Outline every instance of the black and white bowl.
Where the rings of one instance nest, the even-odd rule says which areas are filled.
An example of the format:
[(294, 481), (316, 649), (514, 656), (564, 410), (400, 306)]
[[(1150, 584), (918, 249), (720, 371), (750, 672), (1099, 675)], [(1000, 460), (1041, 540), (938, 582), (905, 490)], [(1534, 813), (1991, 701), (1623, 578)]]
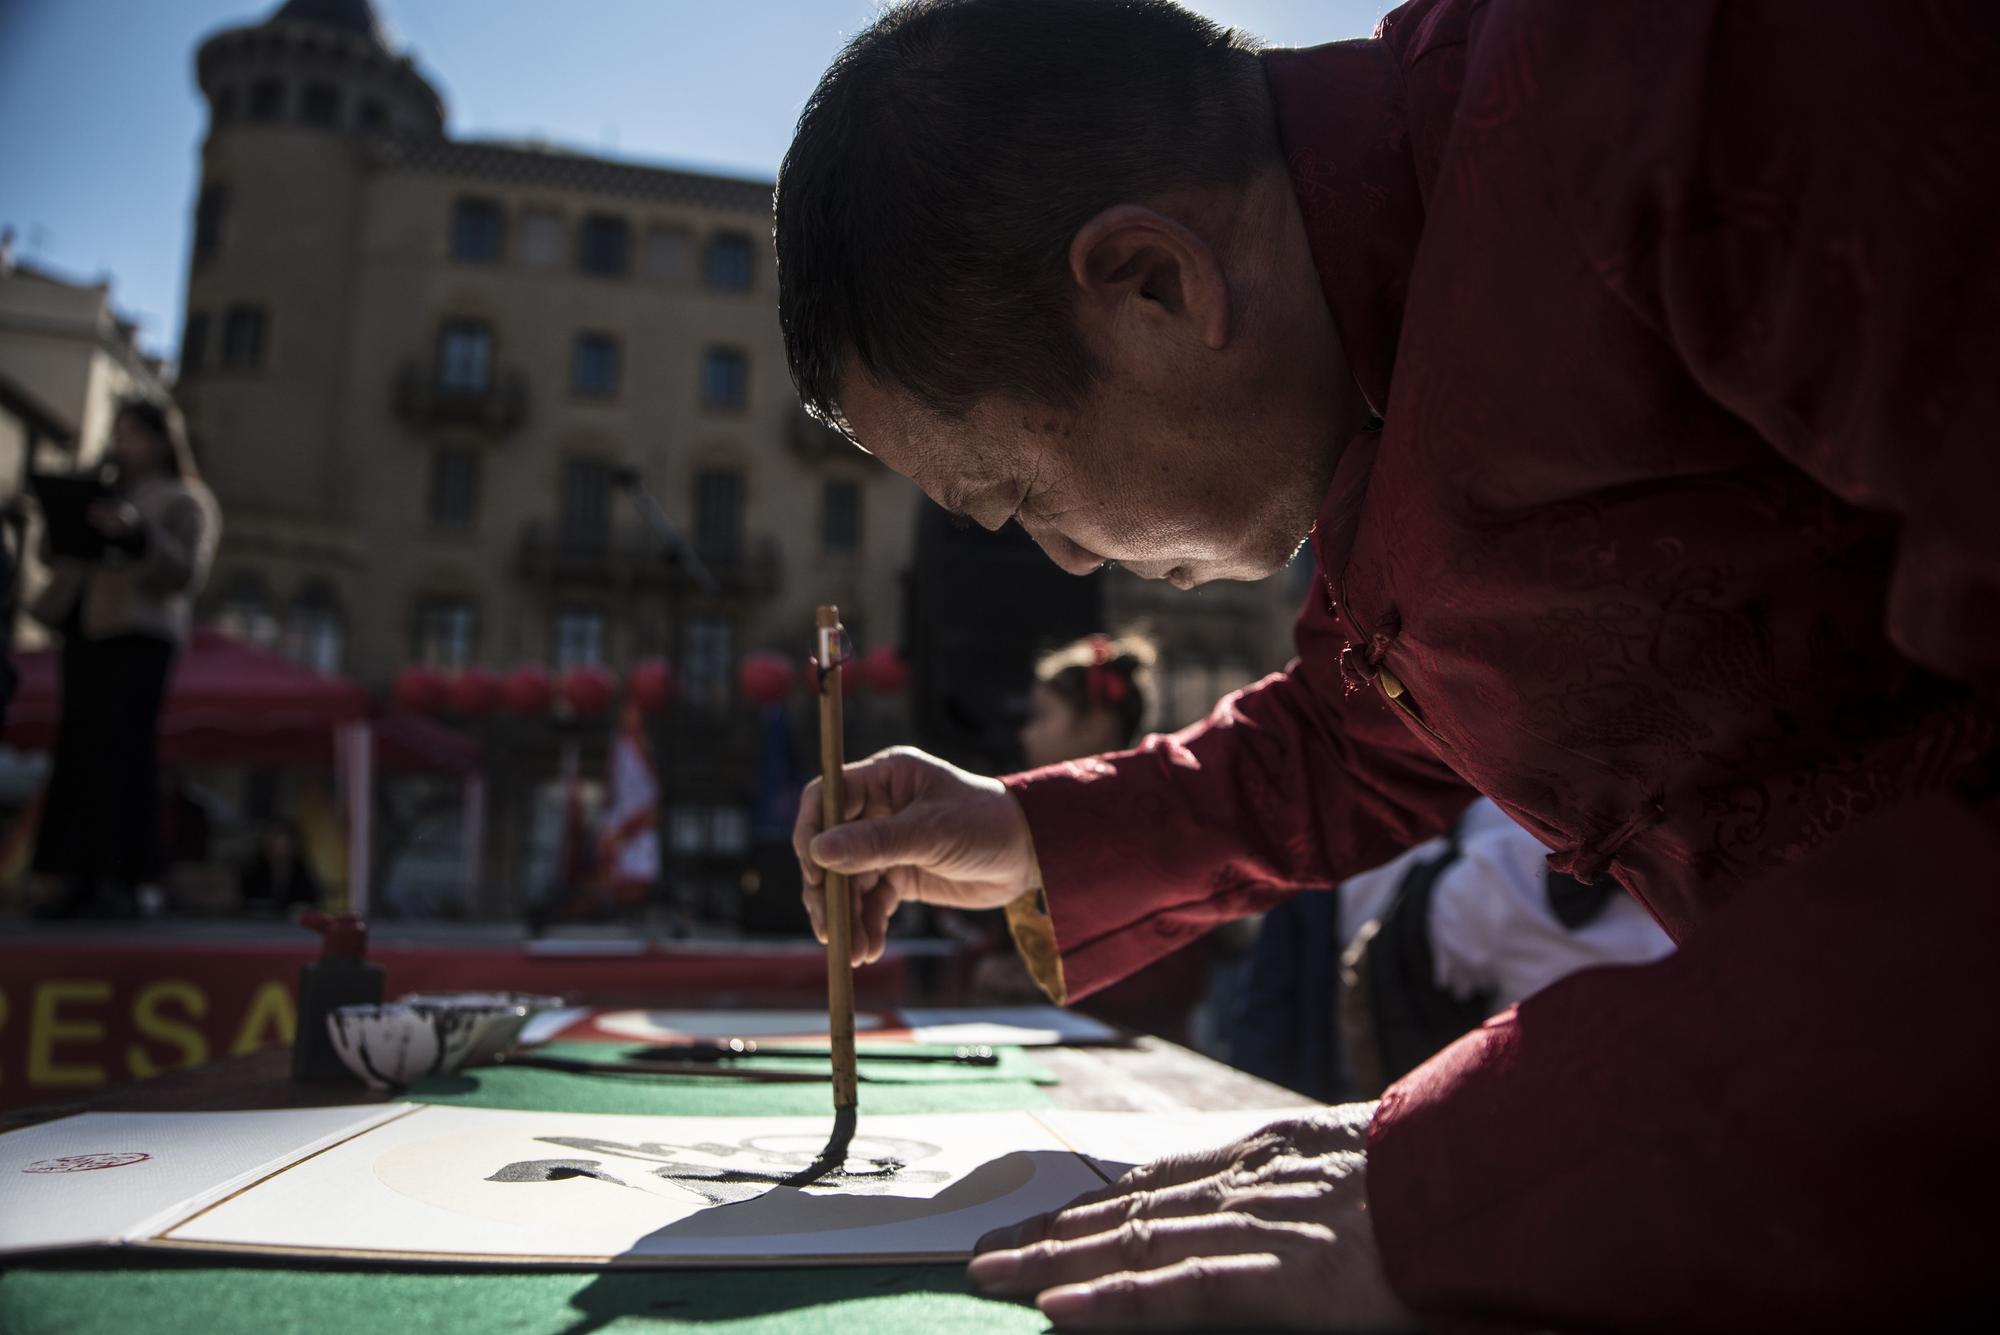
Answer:
[(476, 1014), (418, 1008), (405, 1002), (349, 1005), (335, 1008), (327, 1019), (330, 1042), (345, 1065), (373, 1089), (402, 1088), (430, 1075), (453, 1072), (463, 1067), (480, 1035), (482, 1017)]

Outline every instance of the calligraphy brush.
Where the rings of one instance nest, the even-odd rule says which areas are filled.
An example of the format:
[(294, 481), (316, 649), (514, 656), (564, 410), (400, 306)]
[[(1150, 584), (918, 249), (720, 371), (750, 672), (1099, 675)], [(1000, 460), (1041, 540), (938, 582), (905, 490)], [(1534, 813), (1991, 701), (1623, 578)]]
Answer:
[[(800, 1188), (843, 1166), (856, 1129), (858, 1109), (852, 959), (852, 909), (849, 880), (844, 874), (825, 869), (822, 874), (825, 900), (830, 1049), (835, 1120), (830, 1142), (814, 1161), (783, 1184)], [(823, 604), (816, 609), (818, 687), (820, 727), (822, 829), (831, 829), (844, 820), (842, 674), (846, 645), (837, 607)]]
[(599, 1061), (529, 1053), (509, 1055), (499, 1064), (511, 1067), (526, 1067), (573, 1073), (627, 1075), (691, 1076), (735, 1079), (751, 1083), (819, 1083), (827, 1078), (823, 1075), (811, 1072), (773, 1071), (766, 1069), (729, 1067), (707, 1062), (685, 1062)]
[[(755, 1058), (774, 1059), (812, 1059), (825, 1054), (817, 1048), (765, 1047), (754, 1040), (734, 1039), (727, 1042), (693, 1042), (658, 1045), (631, 1050), (627, 1055), (640, 1060), (726, 1063)], [(928, 1063), (986, 1067), (998, 1066), (1000, 1058), (991, 1046), (979, 1044), (957, 1046), (950, 1052), (903, 1052), (872, 1047), (860, 1054), (872, 1062)]]

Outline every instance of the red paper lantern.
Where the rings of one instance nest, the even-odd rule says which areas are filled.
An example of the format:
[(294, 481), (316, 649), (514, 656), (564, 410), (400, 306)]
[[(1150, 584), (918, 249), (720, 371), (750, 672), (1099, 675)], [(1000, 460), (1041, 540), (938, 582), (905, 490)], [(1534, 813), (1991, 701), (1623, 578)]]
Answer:
[(882, 644), (871, 649), (860, 659), (858, 675), (864, 677), (871, 690), (882, 695), (897, 695), (907, 690), (910, 682), (909, 666), (896, 645)]
[(449, 701), (453, 712), (464, 717), (477, 718), (491, 714), (501, 703), (503, 688), (500, 678), (491, 670), (481, 667), (469, 667), (460, 672), (450, 684)]
[(601, 715), (610, 708), (616, 693), (617, 679), (610, 669), (597, 665), (583, 665), (571, 669), (564, 674), (562, 685), (562, 698), (572, 712), (579, 717), (593, 717)]
[(524, 716), (540, 715), (547, 712), (553, 699), (553, 686), (547, 670), (539, 664), (526, 664), (516, 668), (507, 676), (503, 688), (504, 703), (510, 712)]
[(428, 713), (439, 711), (446, 704), (448, 683), (444, 675), (428, 665), (414, 664), (402, 668), (395, 678), (393, 690), (396, 703), (402, 708), (411, 712)]
[(636, 664), (629, 674), (628, 683), (631, 699), (641, 711), (650, 714), (662, 711), (675, 693), (677, 685), (671, 666), (662, 659), (648, 659)]
[(759, 706), (782, 703), (792, 690), (796, 676), (794, 665), (786, 655), (770, 651), (758, 651), (745, 656), (739, 667), (738, 684), (741, 695), (751, 703)]

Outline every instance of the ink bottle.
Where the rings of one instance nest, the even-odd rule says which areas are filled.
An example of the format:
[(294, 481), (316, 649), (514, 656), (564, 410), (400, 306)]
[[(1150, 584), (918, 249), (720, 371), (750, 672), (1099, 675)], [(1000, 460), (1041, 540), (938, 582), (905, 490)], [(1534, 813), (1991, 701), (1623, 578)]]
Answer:
[(336, 1007), (353, 1004), (379, 1004), (383, 999), (384, 977), (382, 966), (364, 960), (367, 935), (364, 919), (352, 914), (331, 915), (309, 910), (299, 916), (301, 924), (323, 935), (322, 956), (302, 967), (298, 992), (298, 1018), (294, 1047), (293, 1078), (300, 1081), (350, 1080), (355, 1079), (333, 1048), (328, 1031), (328, 1017)]

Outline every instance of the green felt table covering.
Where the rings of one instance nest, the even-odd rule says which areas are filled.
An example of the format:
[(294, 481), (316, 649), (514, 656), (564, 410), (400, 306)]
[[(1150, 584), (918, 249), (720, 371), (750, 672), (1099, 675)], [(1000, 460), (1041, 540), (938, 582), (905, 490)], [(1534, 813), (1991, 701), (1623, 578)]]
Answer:
[[(277, 1331), (309, 1331), (319, 1335), (405, 1330), (431, 1335), (548, 1335), (693, 1329), (731, 1335), (783, 1331), (895, 1335), (942, 1330), (1041, 1331), (1048, 1327), (1034, 1308), (973, 1296), (958, 1265), (574, 1273), (229, 1263), (128, 1253), (113, 1262), (100, 1253), (72, 1260), (35, 1262), (0, 1270), (0, 1331), (10, 1335), (259, 1335)], [(412, 1101), (467, 1106), (667, 1115), (831, 1115), (829, 1085), (744, 1083), (714, 1077), (579, 1074), (502, 1065), (424, 1081), (404, 1095)], [(1002, 1061), (989, 1069), (860, 1062), (863, 1126), (868, 1114), (1001, 1110), (1047, 1106), (1048, 1072), (1018, 1049), (997, 1049)], [(602, 1060), (607, 1044), (546, 1044), (547, 1055)]]
[(981, 1332), (1044, 1331), (1048, 1325), (1032, 1307), (983, 1299), (968, 1292), (962, 1267), (933, 1265), (831, 1269), (490, 1273), (154, 1262), (112, 1263), (94, 1260), (0, 1270), (0, 1330), (17, 1335), (265, 1335), (277, 1332), (346, 1335), (413, 1332), (419, 1335), (580, 1335), (600, 1331), (631, 1333), (701, 1329), (719, 1335), (761, 1335), (765, 1332), (889, 1335), (956, 1329)]
[[(828, 1083), (757, 1083), (716, 1076), (674, 1076), (561, 1072), (525, 1067), (496, 1066), (475, 1069), (422, 1082), (404, 1095), (410, 1101), (490, 1108), (524, 1108), (571, 1112), (673, 1115), (742, 1116), (831, 1113), (831, 1091)], [(999, 1064), (993, 1067), (958, 1067), (858, 1060), (862, 1114), (991, 1111), (1047, 1106), (1048, 1100), (1039, 1085), (1054, 1083), (1047, 1070), (1017, 1049), (998, 1049)], [(602, 1061), (610, 1055), (602, 1043), (550, 1043), (535, 1050), (541, 1055)], [(823, 1072), (824, 1060), (759, 1059), (758, 1070)]]

